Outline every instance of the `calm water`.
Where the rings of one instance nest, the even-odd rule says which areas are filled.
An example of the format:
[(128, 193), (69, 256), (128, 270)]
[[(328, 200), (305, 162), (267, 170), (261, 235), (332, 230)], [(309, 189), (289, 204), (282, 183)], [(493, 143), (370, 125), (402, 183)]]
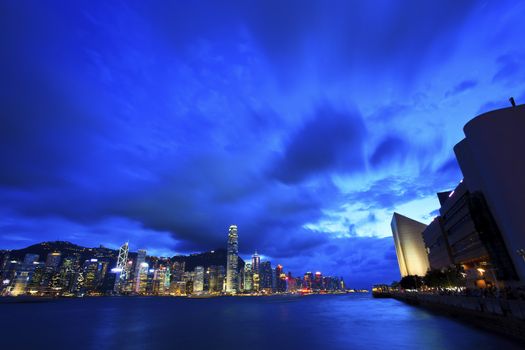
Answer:
[(65, 349), (204, 349), (211, 350), (224, 348), (235, 349), (380, 349), (519, 349), (523, 347), (502, 337), (473, 328), (445, 317), (438, 316), (391, 299), (373, 299), (368, 295), (331, 296), (191, 299), (171, 298), (99, 298), (69, 299), (33, 304), (0, 304), (0, 341), (2, 349), (29, 349), (42, 348)]

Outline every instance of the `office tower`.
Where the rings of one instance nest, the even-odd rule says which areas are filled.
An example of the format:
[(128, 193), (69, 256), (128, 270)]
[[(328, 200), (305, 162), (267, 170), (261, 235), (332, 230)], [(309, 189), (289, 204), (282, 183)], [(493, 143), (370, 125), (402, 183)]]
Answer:
[(252, 256), (252, 269), (254, 273), (259, 273), (260, 271), (260, 257), (257, 253), (257, 251), (255, 251), (255, 252)]
[(260, 272), (259, 276), (260, 280), (260, 290), (263, 290), (268, 293), (273, 291), (272, 290), (272, 271), (271, 262), (267, 261), (264, 261), (260, 263)]
[(427, 253), (423, 239), (422, 233), (425, 229), (426, 225), (394, 212), (391, 225), (400, 272), (402, 277), (409, 275), (413, 275), (424, 276), (429, 268)]
[(61, 253), (59, 252), (52, 252), (48, 254), (47, 257), (45, 264), (46, 269), (48, 269), (54, 271), (57, 269), (60, 263), (61, 257)]
[(224, 266), (223, 265), (219, 265), (218, 267), (217, 265), (217, 286), (219, 290), (217, 291), (221, 292), (225, 291), (226, 287), (226, 270)]
[(318, 272), (315, 273), (312, 283), (312, 289), (318, 291), (324, 289), (323, 286), (323, 280), (322, 273), (318, 271)]
[(185, 271), (185, 262), (179, 262), (175, 261), (172, 265), (172, 272), (171, 281), (175, 282), (179, 282), (182, 281), (182, 277)]
[(141, 262), (138, 271), (136, 270), (135, 282), (134, 287), (134, 292), (139, 294), (143, 294), (146, 293), (148, 282), (149, 264), (145, 262)]
[(116, 267), (112, 270), (116, 275), (115, 277), (114, 292), (120, 292), (129, 274), (128, 267), (128, 263), (129, 245), (127, 241), (119, 249), (119, 255), (118, 253), (117, 263)]
[[(152, 290), (154, 295), (165, 295), (169, 289), (170, 284), (169, 281), (170, 280), (169, 273), (169, 267), (161, 266), (159, 268), (152, 270), (154, 271), (153, 276), (153, 286)], [(168, 281), (168, 283), (165, 282)]]
[(217, 266), (211, 265), (213, 266), (208, 267), (206, 271), (206, 273), (208, 281), (208, 291), (211, 293), (215, 293), (220, 291), (218, 285), (218, 273)]
[(197, 294), (202, 293), (204, 289), (204, 267), (200, 266), (196, 266), (194, 270), (195, 276), (194, 275), (193, 286), (193, 292)]
[(238, 240), (237, 225), (231, 225), (229, 229), (227, 251), (227, 257), (226, 280), (226, 293), (236, 293), (238, 290)]
[(303, 285), (304, 288), (308, 289), (312, 289), (313, 278), (313, 274), (312, 272), (308, 272), (304, 274)]
[(253, 276), (254, 274), (252, 268), (252, 264), (250, 263), (246, 263), (244, 269), (244, 276), (243, 280), (244, 282), (243, 287), (243, 291), (247, 292), (251, 292), (253, 289)]
[(286, 277), (286, 291), (291, 292), (295, 292), (297, 289), (296, 281), (293, 277), (290, 271)]
[[(508, 280), (508, 284), (522, 284), (525, 279), (525, 265), (518, 252), (525, 247), (525, 221), (523, 217), (525, 210), (525, 161), (522, 152), (525, 148), (525, 105), (519, 105), (482, 114), (469, 121), (464, 127), (465, 138), (453, 148), (464, 178), (463, 182), (468, 192), (475, 197), (472, 203), (476, 204), (482, 211), (490, 213), (490, 215), (478, 216), (476, 221), (479, 230), (483, 235), (492, 265), (492, 271), (487, 271), (487, 275), (497, 274), (502, 279)], [(452, 197), (458, 195), (454, 193)]]
[(83, 290), (86, 292), (92, 292), (96, 290), (99, 286), (102, 280), (103, 276), (103, 264), (96, 259), (85, 260), (83, 267)]
[(275, 269), (275, 288), (277, 292), (285, 292), (286, 290), (286, 276), (283, 270), (283, 266), (279, 264)]
[[(146, 254), (146, 250), (141, 249), (137, 251), (137, 259), (135, 263), (134, 276), (134, 289), (135, 293), (139, 293), (141, 289), (141, 279), (144, 284), (147, 280), (147, 273), (149, 268), (149, 264), (145, 263)], [(145, 286), (143, 286), (142, 290), (145, 291)]]
[(26, 254), (22, 263), (19, 267), (19, 271), (16, 271), (14, 285), (11, 295), (18, 295), (26, 293), (26, 289), (32, 278), (35, 268), (38, 264), (39, 255), (35, 254)]

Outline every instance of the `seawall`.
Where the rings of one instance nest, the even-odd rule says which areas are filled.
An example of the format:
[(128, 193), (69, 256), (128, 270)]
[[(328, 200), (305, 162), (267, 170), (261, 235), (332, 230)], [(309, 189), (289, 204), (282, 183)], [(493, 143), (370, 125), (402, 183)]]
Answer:
[(409, 304), (421, 306), (435, 312), (446, 314), (475, 326), (515, 338), (525, 343), (525, 300), (511, 300), (492, 298), (471, 297), (448, 295), (438, 295), (419, 293), (406, 293), (392, 292), (391, 297)]

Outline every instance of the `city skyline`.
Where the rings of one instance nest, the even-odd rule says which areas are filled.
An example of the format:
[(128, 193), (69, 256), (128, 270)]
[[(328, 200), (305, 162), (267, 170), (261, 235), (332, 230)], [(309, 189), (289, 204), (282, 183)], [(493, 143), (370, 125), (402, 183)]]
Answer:
[(519, 45), (525, 33), (522, 23), (525, 3), (508, 1), (470, 1), (347, 3), (335, 4), (255, 1), (251, 6), (235, 1), (222, 4), (78, 3), (49, 2), (26, 5), (14, 0), (1, 3), (2, 27), (0, 70), (4, 83), (0, 91), (2, 110), (0, 133), (0, 248), (13, 249), (44, 241), (71, 241), (84, 246), (104, 245), (116, 249), (126, 240), (157, 255), (174, 255), (223, 246), (223, 229), (235, 221), (244, 231), (239, 253), (247, 258), (255, 250), (297, 272), (306, 264), (339, 275), (364, 287), (377, 282), (400, 279), (390, 223), (394, 211), (428, 225), (441, 207), (434, 193), (453, 189), (462, 178), (452, 147), (463, 138), (463, 124), (480, 113), (507, 106), (512, 95), (518, 104), (525, 102), (525, 49)]
[[(270, 261), (261, 261), (258, 253), (254, 252), (250, 260), (244, 261), (238, 255), (238, 233), (236, 225), (230, 225), (229, 229), (226, 249), (213, 250), (187, 256), (159, 257), (148, 255), (146, 250), (140, 248), (135, 253), (129, 251), (129, 242), (125, 242), (118, 250), (112, 250), (102, 246), (95, 248), (80, 247), (69, 242), (45, 242), (20, 250), (0, 250), (0, 296), (68, 297), (101, 296), (124, 296), (135, 295), (207, 297), (226, 295), (263, 296), (282, 294), (295, 295), (355, 292), (355, 289), (347, 289), (343, 277), (326, 275), (319, 271), (314, 273), (310, 271), (294, 276), (290, 270), (286, 272), (282, 265), (278, 263), (273, 269)], [(189, 261), (197, 256), (208, 257), (198, 263)], [(225, 252), (220, 260), (220, 250)]]

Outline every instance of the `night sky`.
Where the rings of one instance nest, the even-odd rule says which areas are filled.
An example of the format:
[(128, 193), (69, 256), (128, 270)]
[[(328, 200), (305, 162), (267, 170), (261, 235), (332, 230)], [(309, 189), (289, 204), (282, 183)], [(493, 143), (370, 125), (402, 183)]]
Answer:
[(115, 248), (129, 239), (131, 250), (146, 248), (151, 255), (172, 255), (225, 247), (229, 225), (238, 224), (240, 253), (246, 259), (254, 250), (296, 275), (311, 270), (344, 277), (351, 287), (366, 287), (375, 282), (389, 282), (400, 278), (389, 223), (394, 210), (428, 224), (439, 205), (434, 193), (453, 188), (462, 178), (451, 148), (463, 137), (462, 126), (478, 113), (509, 105), (508, 98), (513, 95), (518, 103), (525, 103), (525, 2), (516, 1), (287, 1), (194, 2), (129, 1), (101, 2), (7, 0), (0, 3), (0, 248), (20, 248), (45, 240), (65, 240), (85, 246), (103, 245)]

